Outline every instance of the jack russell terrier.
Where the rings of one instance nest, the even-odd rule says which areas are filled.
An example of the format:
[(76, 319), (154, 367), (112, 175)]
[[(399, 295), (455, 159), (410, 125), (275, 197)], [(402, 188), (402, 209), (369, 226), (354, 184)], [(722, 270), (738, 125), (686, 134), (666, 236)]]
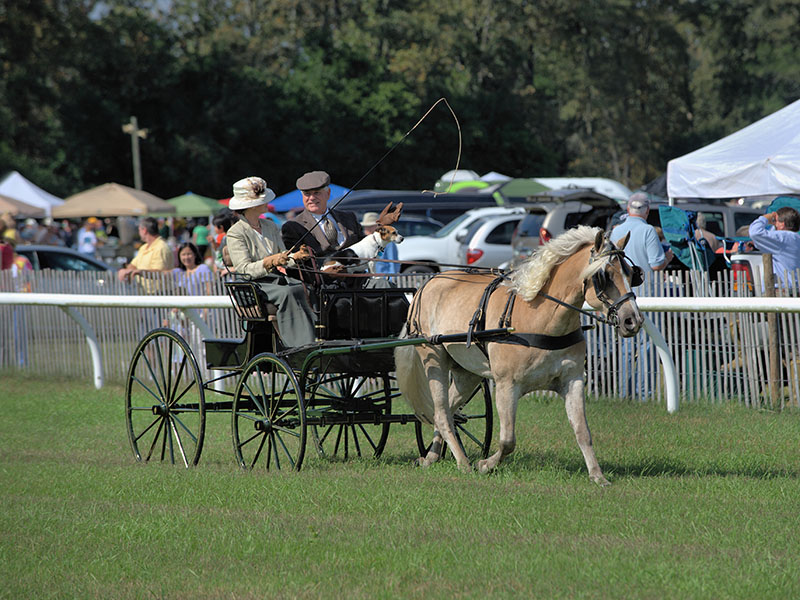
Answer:
[[(376, 258), (390, 242), (400, 243), (405, 239), (392, 225), (381, 225), (376, 230), (359, 241), (345, 248), (335, 251), (332, 258), (326, 261), (322, 269), (324, 271), (339, 265), (350, 266), (361, 260), (366, 260)], [(369, 262), (369, 268), (373, 271), (373, 261)]]

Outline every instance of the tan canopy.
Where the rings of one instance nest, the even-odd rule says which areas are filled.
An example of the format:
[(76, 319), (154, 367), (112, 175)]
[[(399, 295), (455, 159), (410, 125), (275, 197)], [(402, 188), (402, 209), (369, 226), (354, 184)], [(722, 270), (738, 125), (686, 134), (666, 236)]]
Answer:
[(0, 195), (0, 214), (10, 214), (15, 217), (27, 217), (40, 218), (46, 216), (46, 212), (44, 208), (33, 206), (3, 195)]
[(175, 207), (167, 202), (147, 192), (114, 183), (107, 183), (98, 187), (87, 190), (66, 198), (64, 204), (53, 208), (52, 213), (53, 218), (81, 218), (93, 216), (99, 217), (134, 216), (142, 216), (154, 213), (175, 213)]

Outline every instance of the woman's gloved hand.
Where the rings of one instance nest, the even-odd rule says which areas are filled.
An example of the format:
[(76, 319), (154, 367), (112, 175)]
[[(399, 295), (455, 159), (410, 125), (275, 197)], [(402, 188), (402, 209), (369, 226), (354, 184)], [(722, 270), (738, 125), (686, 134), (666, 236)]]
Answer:
[(268, 256), (263, 259), (262, 264), (266, 270), (271, 270), (280, 266), (285, 266), (289, 259), (289, 254), (288, 251), (286, 251)]

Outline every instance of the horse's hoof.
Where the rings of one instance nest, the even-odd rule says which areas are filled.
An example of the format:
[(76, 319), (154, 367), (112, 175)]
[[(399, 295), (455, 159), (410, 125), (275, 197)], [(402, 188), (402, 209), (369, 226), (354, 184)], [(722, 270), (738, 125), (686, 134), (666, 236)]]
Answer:
[(598, 475), (600, 476), (593, 476), (591, 477), (592, 481), (602, 487), (606, 487), (611, 486), (611, 482), (610, 482), (602, 475)]
[(477, 472), (481, 474), (489, 474), (492, 470), (488, 464), (488, 459), (484, 459), (477, 462), (476, 467)]
[(473, 466), (469, 463), (459, 465), (458, 468), (461, 472), (466, 473), (472, 473), (474, 469), (473, 470)]

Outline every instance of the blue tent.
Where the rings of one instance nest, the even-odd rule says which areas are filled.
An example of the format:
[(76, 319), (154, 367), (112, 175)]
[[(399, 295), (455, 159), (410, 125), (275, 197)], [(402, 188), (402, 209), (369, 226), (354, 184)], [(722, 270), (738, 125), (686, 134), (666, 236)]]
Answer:
[[(270, 203), (276, 212), (281, 213), (296, 209), (302, 209), (303, 206), (301, 192), (295, 188), (295, 190), (277, 197)], [(329, 204), (331, 204), (350, 191), (348, 188), (334, 184), (328, 184), (331, 190), (331, 194)]]

